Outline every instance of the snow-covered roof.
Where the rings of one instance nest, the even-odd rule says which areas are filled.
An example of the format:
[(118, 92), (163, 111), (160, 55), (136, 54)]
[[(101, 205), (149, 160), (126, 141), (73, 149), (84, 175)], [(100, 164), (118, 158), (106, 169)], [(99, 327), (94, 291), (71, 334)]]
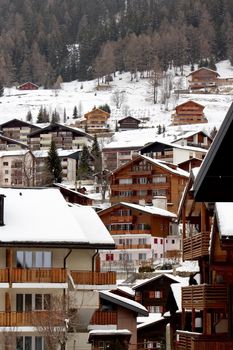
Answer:
[(167, 162), (167, 166), (164, 161), (161, 161), (157, 159), (153, 159), (147, 156), (143, 155), (141, 155), (141, 157), (148, 161), (165, 169), (168, 170), (168, 171), (178, 175), (183, 176), (188, 178), (189, 177), (189, 173), (186, 171), (177, 167), (176, 168), (176, 169), (171, 168)]
[(95, 246), (102, 248), (114, 247), (113, 239), (96, 213), (92, 208), (74, 206), (67, 203), (58, 189), (53, 188), (45, 189), (24, 189), (0, 188), (0, 193), (6, 196), (4, 200), (4, 224), (1, 228), (0, 245), (14, 243), (19, 244), (32, 243), (57, 245), (58, 244), (75, 245), (86, 247)]
[(127, 294), (134, 297), (135, 296), (135, 292), (131, 287), (127, 286), (118, 285), (117, 288), (117, 290), (122, 291)]
[(20, 149), (18, 150), (8, 150), (0, 151), (0, 157), (16, 156), (22, 156), (26, 154), (26, 153), (30, 151), (27, 149)]
[(131, 332), (127, 329), (109, 329), (111, 330), (107, 329), (109, 330), (93, 330), (89, 332), (89, 336), (92, 335), (131, 335)]
[(159, 208), (158, 207), (145, 205), (145, 206), (138, 204), (128, 203), (124, 202), (120, 202), (120, 204), (145, 212), (149, 214), (155, 215), (164, 216), (175, 218), (177, 217), (176, 214), (173, 213), (167, 210)]
[(162, 313), (150, 313), (148, 317), (139, 317), (138, 316), (137, 321), (139, 324), (137, 325), (137, 329), (141, 329), (157, 322), (161, 321), (165, 319), (161, 314)]
[(174, 283), (170, 285), (171, 288), (179, 311), (180, 310), (182, 309), (182, 287), (188, 286), (189, 284), (188, 280), (189, 280), (188, 276), (187, 278), (182, 278), (184, 279), (180, 282), (182, 283)]
[(216, 216), (218, 224), (219, 231), (221, 236), (228, 236), (232, 237), (233, 235), (233, 214), (232, 216), (233, 210), (233, 203), (231, 202), (219, 202), (215, 204), (215, 208)]
[(180, 280), (179, 276), (174, 276), (171, 274), (160, 274), (158, 275), (157, 275), (147, 279), (142, 279), (144, 280), (140, 281), (134, 286), (133, 287), (134, 290), (155, 280), (165, 276), (166, 277), (171, 279), (177, 282), (180, 282)]
[(148, 314), (148, 312), (146, 308), (139, 303), (133, 300), (129, 299), (125, 297), (120, 296), (109, 291), (101, 291), (100, 294), (100, 296), (107, 300), (115, 303), (118, 305), (123, 306), (143, 316), (147, 316)]
[[(67, 157), (78, 152), (82, 152), (82, 150), (80, 149), (70, 149), (66, 150), (62, 149), (57, 149), (58, 156), (61, 157)], [(44, 158), (48, 157), (48, 154), (49, 150), (36, 150), (32, 152), (35, 157), (38, 158)]]

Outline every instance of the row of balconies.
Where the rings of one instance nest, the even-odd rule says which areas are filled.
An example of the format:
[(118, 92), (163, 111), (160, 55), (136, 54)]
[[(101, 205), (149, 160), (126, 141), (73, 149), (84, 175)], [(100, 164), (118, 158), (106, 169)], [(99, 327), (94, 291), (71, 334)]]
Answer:
[(69, 272), (73, 280), (75, 285), (114, 285), (116, 282), (116, 276), (115, 272), (102, 272), (80, 271), (70, 271), (66, 269), (60, 268), (53, 268), (49, 269), (43, 268), (32, 268), (28, 269), (16, 268), (6, 268), (4, 269), (0, 269), (0, 283), (59, 283), (63, 283), (67, 282), (68, 272)]
[(226, 334), (220, 335), (205, 335), (200, 333), (184, 331), (177, 331), (176, 334), (177, 334), (176, 349), (177, 350), (228, 350), (232, 349), (232, 345), (233, 343), (232, 339), (229, 339)]

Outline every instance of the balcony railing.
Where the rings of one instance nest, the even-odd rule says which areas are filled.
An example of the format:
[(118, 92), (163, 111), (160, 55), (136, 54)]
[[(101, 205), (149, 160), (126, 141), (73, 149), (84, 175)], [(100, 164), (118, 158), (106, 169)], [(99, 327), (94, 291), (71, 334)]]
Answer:
[(71, 271), (71, 275), (75, 284), (82, 285), (112, 285), (116, 284), (116, 273), (114, 272), (99, 272), (79, 271)]
[(151, 234), (151, 230), (145, 229), (135, 229), (131, 230), (110, 230), (110, 231), (112, 235), (116, 234), (114, 235), (121, 234), (119, 235), (126, 234)]
[[(60, 323), (58, 315), (59, 311), (35, 311), (35, 310), (32, 312), (0, 312), (0, 327), (6, 327), (27, 326), (45, 325), (48, 324), (48, 321), (50, 317), (53, 321), (53, 325), (57, 326), (62, 324)], [(51, 314), (54, 313), (54, 315)]]
[(131, 215), (126, 215), (124, 216), (111, 216), (111, 222), (114, 223), (119, 223), (117, 222), (123, 223), (128, 222), (126, 223), (131, 222), (132, 222), (133, 218)]
[(10, 268), (0, 269), (0, 283), (6, 282), (17, 283), (41, 283), (39, 282), (48, 283), (65, 283), (67, 279), (67, 270), (62, 268), (53, 268), (49, 269), (43, 268), (30, 268), (26, 269), (20, 268), (16, 268), (8, 269)]
[(209, 250), (210, 232), (203, 232), (196, 234), (191, 237), (185, 238), (183, 241), (183, 259), (186, 260), (193, 260), (204, 256), (209, 255)]
[(227, 297), (227, 286), (223, 284), (211, 284), (213, 285), (201, 284), (203, 285), (198, 285), (186, 287), (182, 287), (182, 308), (187, 309), (193, 309), (202, 310), (210, 308), (226, 309), (228, 300)]
[(117, 323), (117, 312), (115, 311), (102, 311), (96, 310), (98, 311), (95, 311), (91, 319), (90, 324), (95, 325), (116, 325)]
[(183, 331), (178, 331), (176, 332), (178, 340), (176, 344), (176, 350), (227, 350), (231, 349), (232, 343), (232, 339), (228, 339), (226, 334), (221, 336), (211, 335), (204, 335), (200, 333), (191, 332)]
[(118, 244), (120, 245), (116, 245), (116, 249), (120, 250), (129, 249), (151, 249), (151, 244), (128, 244), (130, 245), (124, 244)]

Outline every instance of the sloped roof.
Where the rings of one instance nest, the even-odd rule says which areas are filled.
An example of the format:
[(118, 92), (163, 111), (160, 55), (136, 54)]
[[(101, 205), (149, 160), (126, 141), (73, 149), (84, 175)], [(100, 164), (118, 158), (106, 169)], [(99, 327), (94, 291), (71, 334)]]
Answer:
[(229, 156), (232, 149), (233, 141), (233, 103), (232, 103), (220, 128), (216, 135), (202, 164), (193, 186), (194, 194), (196, 201), (219, 202), (224, 202), (222, 201), (231, 202), (233, 199), (233, 169), (231, 165)]
[(224, 237), (232, 240), (233, 238), (233, 217), (232, 212), (233, 214), (233, 202), (224, 203), (222, 202), (220, 203), (216, 203), (215, 206), (215, 213), (217, 220), (219, 232), (221, 237)]
[(23, 148), (29, 148), (28, 145), (27, 145), (24, 143), (20, 141), (13, 139), (12, 139), (1, 134), (0, 135), (0, 139), (7, 142), (7, 143), (12, 144), (16, 144), (22, 147)]
[(26, 126), (34, 128), (39, 130), (41, 129), (40, 127), (35, 125), (28, 122), (23, 121), (16, 118), (14, 118), (10, 120), (1, 124), (0, 123), (0, 128), (7, 127), (13, 124), (17, 124), (19, 126)]
[(118, 295), (110, 292), (111, 291), (101, 291), (100, 293), (100, 297), (106, 300), (114, 303), (118, 305), (126, 308), (131, 310), (136, 313), (143, 316), (148, 316), (148, 312), (146, 308), (139, 303), (133, 300)]
[(206, 67), (200, 67), (200, 68), (188, 74), (187, 77), (194, 74), (195, 73), (201, 70), (207, 70), (216, 74), (219, 76), (220, 76), (218, 72), (217, 74), (217, 71), (210, 69)]
[(12, 245), (23, 246), (27, 245), (40, 246), (54, 246), (90, 248), (113, 249), (115, 244), (110, 234), (94, 210), (90, 207), (84, 206), (84, 207), (68, 204), (63, 197), (59, 189), (52, 188), (34, 189), (26, 189), (0, 188), (0, 194), (5, 195), (4, 204), (4, 226), (1, 225), (0, 246), (6, 245)]
[(180, 282), (180, 278), (172, 275), (170, 274), (160, 274), (155, 276), (154, 276), (148, 279), (145, 279), (140, 282), (131, 289), (136, 290), (137, 290), (137, 289), (142, 287), (144, 285), (149, 284), (154, 281), (161, 278), (165, 278), (164, 277), (171, 280), (171, 281), (179, 283)]
[(90, 139), (93, 139), (93, 136), (90, 135), (81, 129), (80, 129), (73, 127), (68, 126), (63, 124), (57, 123), (50, 123), (49, 125), (41, 129), (32, 132), (27, 136), (31, 137), (35, 136), (39, 134), (48, 133), (46, 132), (51, 132), (54, 130), (60, 129), (63, 130), (70, 131), (80, 136), (85, 136)]
[(175, 109), (177, 109), (177, 108), (187, 104), (191, 102), (192, 103), (195, 105), (202, 107), (203, 109), (206, 107), (192, 100), (188, 100), (188, 101), (182, 103), (176, 106)]
[(141, 122), (140, 120), (136, 118), (131, 116), (126, 116), (128, 117), (125, 117), (117, 121), (120, 123), (123, 121), (127, 120), (128, 119), (134, 120), (138, 122), (138, 123), (142, 123)]

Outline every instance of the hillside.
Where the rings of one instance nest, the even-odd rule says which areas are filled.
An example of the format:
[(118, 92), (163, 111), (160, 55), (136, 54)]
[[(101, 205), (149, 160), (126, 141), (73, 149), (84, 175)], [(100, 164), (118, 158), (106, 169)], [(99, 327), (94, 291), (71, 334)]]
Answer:
[[(81, 104), (83, 113), (90, 111), (94, 107), (107, 103), (111, 106), (111, 111), (110, 125), (114, 131), (116, 120), (125, 117), (127, 110), (127, 115), (131, 115), (138, 118), (146, 118), (149, 120), (144, 124), (144, 128), (137, 131), (121, 132), (116, 133), (112, 140), (123, 142), (139, 142), (143, 144), (155, 139), (158, 124), (165, 125), (167, 130), (166, 136), (170, 137), (182, 130), (192, 130), (200, 127), (208, 132), (215, 126), (218, 128), (224, 117), (231, 103), (232, 99), (233, 87), (228, 87), (224, 92), (217, 94), (181, 94), (178, 101), (176, 101), (174, 91), (168, 103), (168, 110), (165, 110), (165, 106), (159, 103), (153, 104), (150, 91), (150, 85), (148, 79), (139, 79), (138, 82), (130, 80), (130, 73), (117, 74), (111, 83), (108, 90), (96, 91), (97, 80), (87, 81), (83, 83), (76, 81), (62, 84), (62, 88), (59, 90), (40, 89), (35, 91), (20, 91), (14, 88), (5, 89), (4, 96), (0, 98), (0, 123), (15, 118), (26, 120), (27, 113), (30, 109), (33, 117), (33, 123), (36, 123), (38, 113), (41, 106), (45, 107), (50, 113), (55, 110), (60, 114), (62, 120), (65, 108), (68, 118), (67, 123), (75, 122), (72, 117), (74, 106)], [(204, 112), (208, 120), (208, 124), (177, 127), (169, 126), (171, 122), (171, 115), (175, 106), (188, 100), (191, 99), (205, 106)], [(233, 68), (228, 61), (222, 61), (217, 65), (217, 69), (221, 77), (233, 77)], [(117, 89), (120, 91), (125, 91), (126, 101), (120, 109), (117, 109), (112, 101), (112, 93)], [(174, 88), (179, 77), (174, 77)], [(186, 79), (182, 78), (184, 89)], [(185, 73), (189, 74), (189, 69), (187, 66)]]

